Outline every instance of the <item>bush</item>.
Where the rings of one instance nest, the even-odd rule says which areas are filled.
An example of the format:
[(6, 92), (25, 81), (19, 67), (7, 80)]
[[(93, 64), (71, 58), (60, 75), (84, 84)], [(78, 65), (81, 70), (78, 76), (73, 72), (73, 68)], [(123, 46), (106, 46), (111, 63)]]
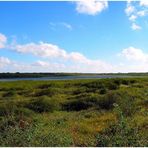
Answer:
[(99, 93), (102, 94), (106, 94), (107, 93), (107, 89), (104, 87), (105, 88), (101, 88)]
[(57, 99), (50, 98), (45, 96), (41, 97), (40, 97), (31, 101), (30, 103), (26, 105), (26, 107), (34, 111), (39, 113), (46, 112), (53, 112), (54, 110), (58, 110), (59, 108), (59, 103)]
[(134, 97), (128, 94), (128, 92), (123, 92), (125, 93), (120, 93), (121, 96), (120, 97), (119, 96), (118, 103), (122, 111), (125, 116), (131, 116), (136, 112), (136, 108), (135, 99)]
[(128, 80), (124, 80), (123, 78), (122, 83), (122, 84), (127, 85), (131, 84), (130, 83), (130, 81)]
[(87, 95), (89, 94), (84, 94), (80, 96), (78, 97), (80, 98), (75, 97), (75, 99), (68, 101), (67, 102), (63, 104), (63, 109), (69, 111), (78, 111), (87, 109), (91, 107), (96, 107), (97, 99), (100, 97), (97, 95), (91, 94)]
[(12, 97), (16, 95), (17, 94), (16, 91), (10, 91), (6, 92), (4, 95), (3, 93), (3, 97)]
[(115, 93), (111, 92), (108, 93), (103, 97), (98, 100), (97, 104), (99, 108), (104, 109), (108, 109), (106, 110), (113, 108), (113, 104), (117, 102), (115, 101), (117, 101), (119, 96)]
[(119, 79), (115, 79), (114, 82), (115, 84), (120, 85), (121, 84), (121, 80)]
[(9, 101), (10, 102), (0, 104), (0, 116), (5, 116), (9, 115), (14, 114), (17, 109), (17, 106), (15, 102)]
[(63, 109), (69, 111), (78, 111), (86, 109), (90, 107), (91, 105), (86, 102), (83, 100), (76, 100), (68, 102), (64, 104), (63, 105)]
[(116, 106), (116, 111), (118, 119), (119, 120), (115, 123), (110, 124), (110, 126), (98, 134), (97, 139), (98, 139), (97, 146), (98, 147), (134, 147), (142, 147), (147, 145), (148, 144), (145, 136), (144, 138), (143, 136), (140, 132), (140, 131), (137, 126), (133, 127), (130, 127), (128, 124), (127, 120), (124, 116), (120, 108), (121, 107)]
[(111, 90), (115, 90), (119, 88), (119, 85), (113, 82), (110, 82), (108, 85), (108, 89)]
[(42, 90), (41, 90), (37, 92), (36, 92), (34, 96), (36, 97), (45, 96), (45, 95), (50, 97), (54, 95), (56, 92), (54, 90), (50, 89), (44, 89)]
[(52, 87), (52, 84), (43, 84), (37, 87), (40, 89), (46, 89)]
[(81, 94), (87, 92), (87, 88), (85, 87), (81, 87), (73, 91), (73, 95), (76, 95)]
[(31, 143), (32, 143), (34, 139), (33, 140), (35, 130), (35, 126), (33, 125), (28, 125), (24, 127), (20, 126), (20, 122), (17, 122), (16, 119), (11, 116), (7, 118), (1, 122), (0, 127), (0, 146), (5, 147), (22, 147), (26, 146), (27, 147), (32, 146)]

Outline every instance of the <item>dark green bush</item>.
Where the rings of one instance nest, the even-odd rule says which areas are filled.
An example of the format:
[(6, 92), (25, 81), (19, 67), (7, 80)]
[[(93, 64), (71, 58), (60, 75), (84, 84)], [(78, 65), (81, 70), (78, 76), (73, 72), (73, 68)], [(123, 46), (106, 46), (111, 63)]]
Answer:
[(33, 96), (35, 97), (46, 96), (44, 95), (51, 97), (59, 93), (61, 93), (62, 90), (57, 88), (50, 88), (46, 89), (43, 89), (36, 92)]
[(119, 79), (115, 79), (114, 82), (115, 84), (120, 85), (121, 84), (121, 80)]
[(73, 91), (73, 95), (77, 95), (83, 93), (84, 93), (88, 90), (87, 89), (86, 87), (81, 87)]
[(86, 102), (87, 101), (81, 100), (75, 100), (73, 101), (68, 102), (64, 104), (63, 105), (63, 109), (69, 111), (78, 111), (86, 109), (90, 107), (91, 105)]
[(37, 87), (40, 89), (46, 89), (52, 87), (52, 84), (43, 84)]
[(110, 84), (109, 82), (107, 86), (109, 90), (115, 90), (119, 88), (119, 85), (113, 82), (110, 82)]
[(84, 94), (78, 97), (75, 97), (75, 99), (71, 99), (71, 100), (66, 102), (66, 103), (63, 104), (63, 109), (69, 111), (78, 111), (90, 108), (91, 107), (96, 107), (97, 101), (97, 100), (99, 97), (98, 95), (90, 94)]
[(45, 96), (41, 97), (40, 97), (33, 100), (29, 103), (26, 105), (26, 107), (34, 111), (39, 113), (46, 112), (53, 112), (54, 110), (58, 110), (59, 108), (59, 103), (57, 99), (50, 98)]
[(123, 79), (122, 82), (122, 84), (127, 85), (131, 84), (130, 83), (130, 81), (128, 80)]
[(16, 95), (17, 94), (16, 91), (9, 91), (5, 93), (4, 92), (3, 97), (12, 97)]
[(100, 89), (100, 94), (106, 94), (107, 93), (107, 89), (105, 87)]
[(98, 107), (102, 109), (108, 109), (106, 110), (113, 108), (113, 104), (117, 102), (119, 96), (115, 93), (111, 92), (108, 93), (104, 96), (100, 98), (99, 99), (97, 103)]

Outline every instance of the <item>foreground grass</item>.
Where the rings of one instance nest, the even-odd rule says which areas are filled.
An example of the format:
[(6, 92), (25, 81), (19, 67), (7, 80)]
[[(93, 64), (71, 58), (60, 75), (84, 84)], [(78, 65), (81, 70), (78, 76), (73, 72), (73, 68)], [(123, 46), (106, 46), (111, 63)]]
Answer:
[(148, 146), (147, 126), (148, 116), (147, 108), (148, 106), (148, 78), (117, 78), (115, 79), (85, 80), (49, 81), (32, 81), (0, 82), (0, 146)]

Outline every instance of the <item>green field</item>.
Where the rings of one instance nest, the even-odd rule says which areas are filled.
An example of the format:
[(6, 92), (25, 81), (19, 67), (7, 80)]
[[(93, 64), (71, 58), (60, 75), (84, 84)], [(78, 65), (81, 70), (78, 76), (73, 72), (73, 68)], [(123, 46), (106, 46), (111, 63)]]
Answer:
[(148, 92), (148, 78), (117, 78), (115, 79), (71, 80), (57, 81), (26, 81), (4, 82), (0, 82), (0, 146), (75, 146), (148, 146)]

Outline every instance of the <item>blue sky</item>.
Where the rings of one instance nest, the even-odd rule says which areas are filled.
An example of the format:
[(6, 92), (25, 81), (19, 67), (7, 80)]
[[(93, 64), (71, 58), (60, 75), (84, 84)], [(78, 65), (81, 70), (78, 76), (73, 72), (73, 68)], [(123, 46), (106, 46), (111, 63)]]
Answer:
[(0, 72), (17, 72), (15, 71), (26, 72), (38, 71), (45, 72), (143, 72), (148, 71), (148, 44), (147, 40), (148, 36), (148, 4), (145, 0), (137, 2), (115, 1), (117, 2), (109, 1), (104, 1), (102, 2), (94, 0), (83, 1), (83, 0), (78, 2), (4, 2), (0, 2), (0, 16), (1, 20), (0, 27)]

